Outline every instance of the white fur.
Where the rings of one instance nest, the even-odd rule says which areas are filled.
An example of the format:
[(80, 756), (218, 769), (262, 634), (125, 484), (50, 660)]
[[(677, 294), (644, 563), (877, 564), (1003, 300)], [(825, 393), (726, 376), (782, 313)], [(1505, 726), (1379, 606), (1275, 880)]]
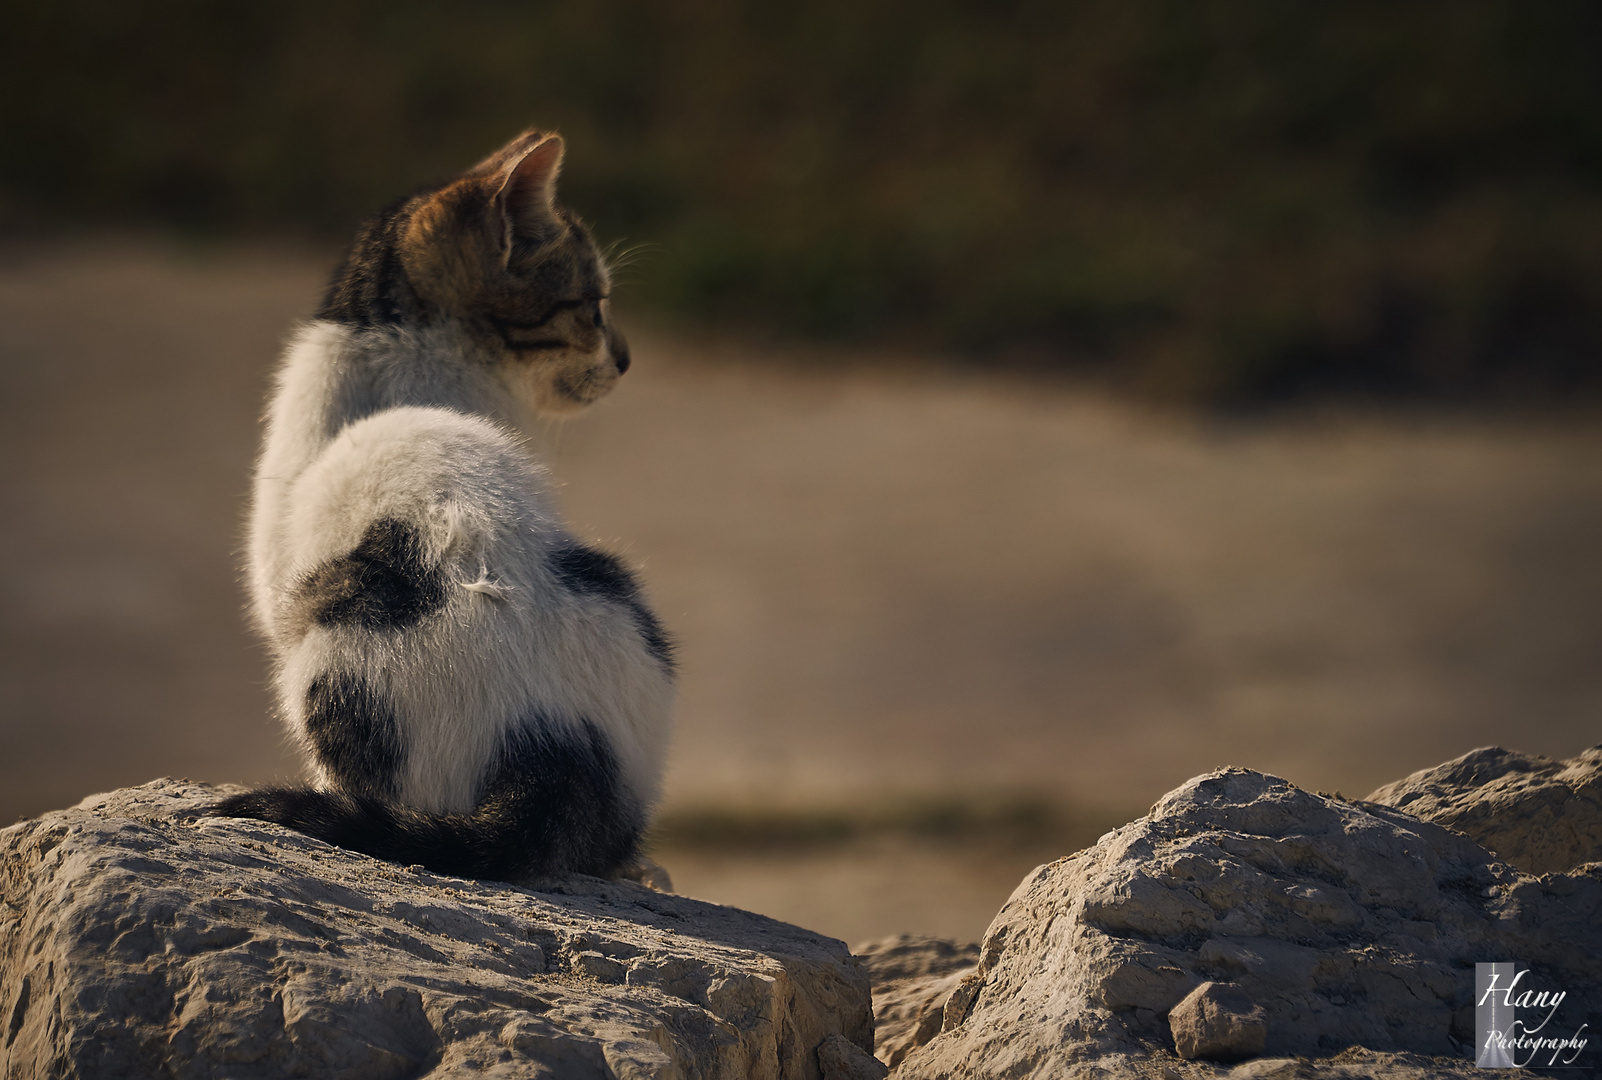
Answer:
[[(301, 330), (287, 349), (268, 414), (256, 479), (250, 530), (249, 577), (255, 618), (275, 651), (279, 705), (290, 729), (304, 741), (305, 701), (310, 681), (331, 671), (360, 676), (393, 708), (408, 755), (397, 793), (401, 802), (434, 812), (471, 811), (479, 784), (509, 728), (538, 715), (557, 725), (588, 721), (607, 737), (620, 765), (620, 780), (643, 811), (657, 799), (670, 729), (672, 677), (645, 647), (629, 612), (614, 603), (564, 588), (547, 567), (545, 552), (571, 539), (550, 498), (550, 479), (517, 431), (525, 412), (516, 380), (449, 325), (422, 331), (362, 330), (316, 321)], [(292, 616), (295, 587), (315, 566), (352, 551), (372, 522), (387, 516), (416, 526), (430, 558), (440, 560), (448, 586), (445, 608), (404, 629), (373, 631), (350, 625), (308, 627)]]

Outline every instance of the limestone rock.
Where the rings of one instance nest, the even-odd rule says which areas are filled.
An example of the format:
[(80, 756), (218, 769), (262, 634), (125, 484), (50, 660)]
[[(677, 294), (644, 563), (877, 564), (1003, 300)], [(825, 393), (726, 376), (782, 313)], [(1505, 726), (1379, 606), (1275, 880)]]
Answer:
[(1464, 832), (1485, 847), (1529, 874), (1565, 872), (1585, 863), (1602, 860), (1602, 746), (1596, 746), (1565, 762), (1521, 754), (1498, 747), (1481, 748), (1434, 768), (1423, 770), (1376, 790), (1367, 799), (1404, 810), (1410, 814)]
[[(1536, 880), (1497, 860), (1467, 837), (1387, 807), (1313, 795), (1271, 775), (1231, 768), (1199, 777), (1164, 797), (1147, 816), (1106, 835), (1093, 847), (1035, 870), (1018, 888), (986, 932), (978, 966), (950, 993), (940, 1034), (902, 1061), (897, 1078), (1053, 1076), (1216, 1077), (1217, 1066), (1175, 1056), (1168, 1013), (1204, 982), (1232, 982), (1264, 1012), (1268, 1056), (1236, 1065), (1230, 1076), (1473, 1075), (1468, 1044), (1474, 1036), (1474, 963), (1496, 957), (1530, 967), (1529, 984), (1569, 994), (1553, 1023), (1571, 1033), (1583, 1023), (1602, 1028), (1602, 864)], [(1347, 1063), (1385, 1059), (1389, 1073)]]
[(1170, 1010), (1168, 1018), (1177, 1053), (1183, 1058), (1228, 1062), (1256, 1056), (1264, 1049), (1267, 1032), (1266, 1013), (1235, 984), (1208, 981), (1201, 984)]
[(593, 878), (560, 878), (538, 892), (400, 867), (342, 850), (267, 823), (184, 816), (219, 796), (219, 790), (173, 780), (103, 795), (0, 832), (0, 1077), (399, 1077), (458, 1076), (820, 1078), (818, 1047), (835, 1034), (867, 1051), (873, 1037), (867, 977), (842, 943), (750, 913)]
[(875, 1055), (893, 1070), (915, 1048), (929, 1042), (940, 1030), (944, 1006), (954, 987), (978, 964), (978, 944), (959, 944), (945, 939), (903, 934), (863, 943), (852, 949), (863, 963), (871, 982), (875, 1023)]

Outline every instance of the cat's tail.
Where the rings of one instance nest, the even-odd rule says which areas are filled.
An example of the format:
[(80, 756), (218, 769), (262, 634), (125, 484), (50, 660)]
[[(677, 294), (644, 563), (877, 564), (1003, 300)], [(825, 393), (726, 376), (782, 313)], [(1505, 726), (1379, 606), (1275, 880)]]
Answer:
[(642, 815), (622, 805), (588, 806), (537, 798), (523, 792), (503, 792), (489, 798), (468, 814), (435, 814), (369, 796), (297, 786), (264, 788), (228, 797), (206, 810), (207, 815), (272, 821), (334, 845), (402, 865), (420, 865), (441, 874), (520, 883), (563, 871), (605, 876), (637, 860), (643, 825)]

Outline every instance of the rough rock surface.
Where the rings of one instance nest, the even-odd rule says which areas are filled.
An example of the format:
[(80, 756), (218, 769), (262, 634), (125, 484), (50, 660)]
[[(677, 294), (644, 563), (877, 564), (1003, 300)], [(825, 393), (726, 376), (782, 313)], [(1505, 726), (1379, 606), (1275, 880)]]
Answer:
[(1562, 762), (1494, 747), (1482, 748), (1434, 768), (1423, 770), (1376, 790), (1367, 800), (1405, 810), (1414, 816), (1459, 830), (1518, 868), (1533, 874), (1564, 872), (1587, 862), (1602, 861), (1602, 745)]
[(979, 958), (978, 944), (958, 944), (944, 939), (902, 934), (863, 943), (852, 949), (863, 963), (871, 982), (876, 1036), (875, 1055), (890, 1068), (897, 1067), (910, 1052), (930, 1041), (940, 1030), (944, 1004), (963, 976), (974, 970)]
[[(1592, 1033), (1602, 1027), (1602, 864), (1536, 880), (1499, 861), (1465, 836), (1387, 807), (1315, 795), (1262, 773), (1230, 768), (1198, 777), (1162, 799), (1149, 815), (1104, 836), (1094, 847), (1040, 868), (1024, 880), (987, 930), (977, 970), (964, 978), (946, 1002), (940, 1034), (901, 1063), (897, 1078), (1065, 1076), (1215, 1077), (1221, 1067), (1176, 1056), (1166, 1015), (1203, 981), (1232, 981), (1266, 1016), (1266, 1055), (1234, 1066), (1227, 1076), (1472, 1076), (1474, 963), (1499, 958), (1529, 966), (1532, 987), (1569, 993), (1553, 1024), (1569, 1033), (1589, 1022)], [(1582, 1065), (1602, 1064), (1594, 1045)]]
[(104, 794), (0, 833), (0, 1077), (283, 1077), (404, 1078), (449, 1075), (595, 1077), (821, 1077), (817, 1051), (831, 1034), (872, 1047), (868, 978), (842, 943), (750, 913), (591, 878), (564, 878), (537, 892), (386, 864), (261, 822), (185, 817), (220, 791), (175, 780)]

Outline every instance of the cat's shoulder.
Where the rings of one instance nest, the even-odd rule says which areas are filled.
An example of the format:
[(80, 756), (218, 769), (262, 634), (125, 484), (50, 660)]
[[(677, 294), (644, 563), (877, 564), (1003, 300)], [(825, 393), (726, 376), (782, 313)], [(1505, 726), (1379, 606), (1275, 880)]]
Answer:
[[(560, 518), (552, 502), (553, 482), (546, 467), (529, 453), (520, 434), (488, 418), (441, 406), (402, 406), (384, 409), (345, 425), (296, 480), (291, 498), (291, 532), (309, 529), (318, 533), (354, 534), (369, 521), (386, 518), (413, 520), (438, 518), (450, 533), (492, 534), (510, 527), (561, 532)], [(346, 522), (347, 528), (329, 528), (333, 522)]]

